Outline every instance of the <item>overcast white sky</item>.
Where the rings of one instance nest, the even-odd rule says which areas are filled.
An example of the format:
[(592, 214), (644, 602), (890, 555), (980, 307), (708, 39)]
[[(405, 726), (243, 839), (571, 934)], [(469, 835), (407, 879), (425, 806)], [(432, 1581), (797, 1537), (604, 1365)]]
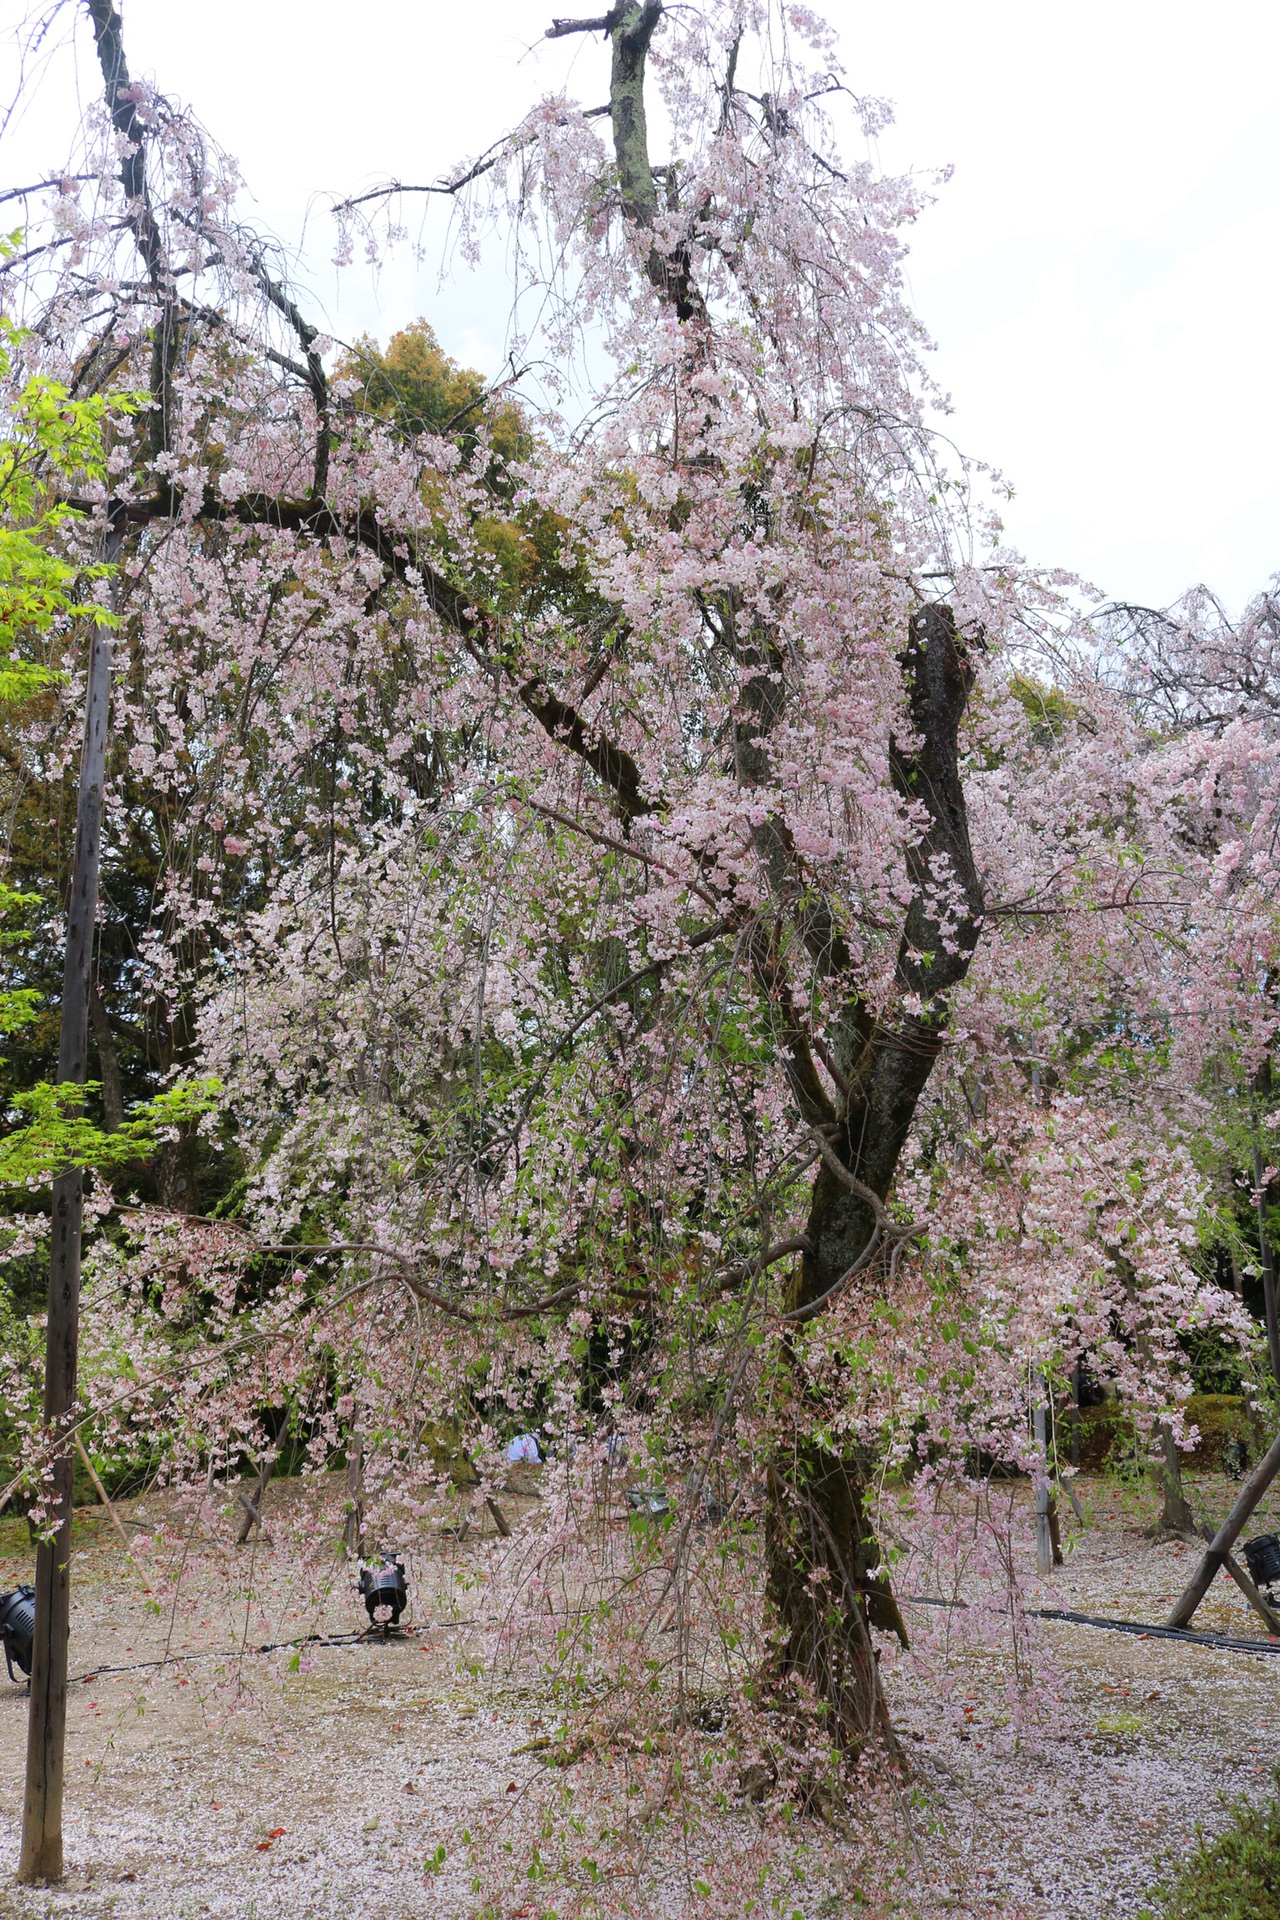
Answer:
[[(1209, 582), (1235, 609), (1280, 567), (1280, 365), (1276, 321), (1280, 279), (1280, 9), (1273, 0), (1077, 0), (1070, 8), (1034, 0), (826, 0), (855, 88), (894, 100), (897, 124), (878, 144), (886, 168), (956, 171), (913, 236), (910, 275), (915, 304), (938, 344), (935, 373), (956, 401), (951, 431), (962, 448), (998, 466), (1017, 488), (1006, 518), (1010, 536), (1034, 560), (1078, 569), (1114, 597), (1164, 604), (1197, 579)], [(490, 372), (500, 360), (506, 309), (496, 276), (438, 278), (406, 257), (375, 286), (359, 267), (334, 274), (327, 198), (389, 175), (425, 181), (490, 143), (539, 93), (565, 83), (589, 105), (604, 100), (608, 53), (597, 38), (538, 44), (551, 14), (604, 10), (592, 0), (361, 0), (123, 0), (130, 65), (188, 103), (240, 162), (263, 222), (302, 252), (301, 275), (340, 334), (386, 333), (424, 312), (452, 352)], [(63, 160), (78, 96), (97, 85), (83, 11), (67, 0), (33, 102), (0, 144), (0, 184), (19, 184)], [(0, 77), (12, 93), (13, 31), (28, 12), (25, 0), (0, 0)]]

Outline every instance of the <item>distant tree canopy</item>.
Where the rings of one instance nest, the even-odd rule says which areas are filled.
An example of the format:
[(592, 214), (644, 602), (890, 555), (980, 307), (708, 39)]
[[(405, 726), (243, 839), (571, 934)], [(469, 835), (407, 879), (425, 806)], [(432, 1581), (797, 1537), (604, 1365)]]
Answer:
[(363, 336), (338, 360), (337, 377), (357, 383), (349, 396), (354, 410), (394, 424), (407, 436), (434, 435), (452, 438), (469, 457), (482, 431), (493, 457), (505, 464), (528, 456), (533, 443), (521, 410), (513, 401), (493, 397), (482, 375), (459, 364), (444, 351), (430, 322), (421, 317), (392, 335), (384, 352), (370, 336)]

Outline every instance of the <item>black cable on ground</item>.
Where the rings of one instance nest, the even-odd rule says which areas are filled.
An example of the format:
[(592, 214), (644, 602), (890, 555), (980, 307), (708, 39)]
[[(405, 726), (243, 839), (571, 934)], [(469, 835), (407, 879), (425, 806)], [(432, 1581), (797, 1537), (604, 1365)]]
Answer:
[(86, 1683), (95, 1678), (152, 1669), (203, 1660), (241, 1660), (284, 1650), (298, 1650), (306, 1646), (341, 1647), (363, 1644), (393, 1644), (412, 1640), (422, 1633), (421, 1629), (403, 1628), (388, 1636), (375, 1627), (339, 1635), (309, 1634), (277, 1643), (268, 1643), (232, 1650), (213, 1649), (177, 1654), (121, 1666), (103, 1666), (69, 1677), (67, 1685)]
[[(334, 1635), (313, 1634), (236, 1650), (209, 1649), (119, 1666), (103, 1666), (69, 1677), (68, 1685), (88, 1683), (92, 1679), (211, 1659), (236, 1660), (310, 1646), (334, 1647), (410, 1641), (425, 1629), (406, 1628), (388, 1637), (375, 1628)], [(1258, 1655), (1280, 1655), (1280, 1640), (1247, 1639), (1206, 1631), (1170, 1628), (1089, 1615), (1066, 1608), (1026, 1609), (1028, 1617), (1118, 1632), (1141, 1638), (1170, 1640), (1219, 1650), (1240, 1651)], [(968, 1602), (931, 1596), (907, 1596), (904, 1604), (964, 1610)]]
[[(1280, 1640), (1245, 1639), (1206, 1631), (1153, 1626), (1142, 1623), (1098, 1617), (1067, 1609), (1026, 1609), (1029, 1617), (1120, 1632), (1142, 1638), (1164, 1639), (1217, 1649), (1280, 1656)], [(965, 1609), (969, 1603), (928, 1596), (909, 1596), (905, 1604)]]
[(1215, 1648), (1273, 1655), (1280, 1654), (1280, 1640), (1248, 1639), (1206, 1631), (1150, 1626), (1140, 1623), (1096, 1617), (1070, 1610), (1049, 1608), (1030, 1610), (1034, 1617), (1122, 1632), (1144, 1638), (1167, 1639)]

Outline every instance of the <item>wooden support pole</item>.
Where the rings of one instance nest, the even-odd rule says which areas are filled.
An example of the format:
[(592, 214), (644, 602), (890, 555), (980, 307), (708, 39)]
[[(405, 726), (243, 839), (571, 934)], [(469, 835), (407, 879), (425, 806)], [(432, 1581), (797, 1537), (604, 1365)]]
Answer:
[[(1255, 1145), (1253, 1158), (1257, 1198), (1256, 1202), (1264, 1299), (1264, 1311), (1268, 1340), (1268, 1349), (1273, 1376), (1280, 1384), (1280, 1321), (1277, 1314), (1277, 1295), (1275, 1259), (1269, 1228), (1269, 1202), (1267, 1190), (1263, 1183), (1264, 1166), (1260, 1150)], [(1270, 1094), (1270, 1068), (1267, 1062), (1265, 1091)]]
[(1169, 1616), (1166, 1625), (1172, 1628), (1187, 1627), (1220, 1567), (1224, 1565), (1245, 1525), (1280, 1470), (1280, 1436), (1278, 1436), (1244, 1485), (1232, 1509), (1213, 1538), (1194, 1576)]
[(1054, 1563), (1053, 1541), (1052, 1504), (1047, 1456), (1047, 1439), (1045, 1405), (1039, 1400), (1033, 1411), (1035, 1441), (1039, 1459), (1035, 1480), (1036, 1518), (1036, 1545), (1037, 1571), (1043, 1577), (1051, 1573)]
[(255, 1489), (252, 1500), (240, 1492), (237, 1497), (245, 1512), (236, 1543), (241, 1546), (247, 1542), (252, 1527), (256, 1523), (261, 1533), (265, 1533), (262, 1522), (260, 1508), (278, 1456), (272, 1449), (263, 1456)]
[(1064, 1565), (1064, 1556), (1061, 1543), (1061, 1537), (1056, 1498), (1051, 1494), (1049, 1500), (1047, 1516), (1052, 1553), (1052, 1563), (1055, 1567)]
[(352, 1425), (348, 1441), (346, 1469), (346, 1488), (347, 1508), (343, 1538), (343, 1551), (346, 1558), (358, 1558), (362, 1552), (363, 1538), (363, 1448), (361, 1431), (357, 1423)]
[(1075, 1515), (1081, 1526), (1087, 1525), (1085, 1514), (1071, 1478), (1058, 1474), (1056, 1483), (1061, 1486), (1065, 1492)]
[[(54, 1520), (52, 1537), (39, 1543), (36, 1554), (36, 1590), (22, 1833), (17, 1879), (23, 1883), (58, 1881), (63, 1875), (62, 1807), (63, 1803), (74, 1461), (65, 1434), (74, 1409), (77, 1375), (84, 1173), (78, 1168), (62, 1174), (53, 1184), (43, 1415), (45, 1430), (62, 1443), (51, 1465), (50, 1503)], [(87, 1077), (91, 968), (97, 907), (106, 751), (110, 713), (112, 648), (110, 628), (91, 627), (83, 736), (60, 1018), (57, 1082), (83, 1086)], [(122, 504), (110, 503), (103, 557), (111, 564), (118, 558), (126, 522)]]
[(75, 1445), (101, 1503), (105, 1508), (127, 1555), (131, 1557), (130, 1545), (114, 1505), (107, 1494), (104, 1486), (95, 1469), (78, 1430), (75, 1430), (73, 1436)]
[(497, 1502), (491, 1497), (486, 1497), (486, 1505), (494, 1521), (500, 1536), (505, 1538), (511, 1536), (511, 1528)]

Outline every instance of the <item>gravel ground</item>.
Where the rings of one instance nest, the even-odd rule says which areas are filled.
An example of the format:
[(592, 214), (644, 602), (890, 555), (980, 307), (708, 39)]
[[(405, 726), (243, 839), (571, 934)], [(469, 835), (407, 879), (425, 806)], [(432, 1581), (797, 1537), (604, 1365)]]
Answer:
[[(930, 1863), (940, 1888), (946, 1879), (971, 1889), (986, 1882), (998, 1913), (1056, 1920), (1136, 1915), (1158, 1864), (1186, 1849), (1198, 1822), (1210, 1830), (1223, 1824), (1223, 1798), (1269, 1789), (1271, 1764), (1280, 1754), (1280, 1655), (1253, 1655), (1058, 1623), (1037, 1622), (1032, 1657), (1046, 1666), (1046, 1689), (1058, 1693), (1060, 1713), (1018, 1737), (987, 1704), (1010, 1674), (1008, 1653), (957, 1646), (974, 1700), (941, 1720), (929, 1670), (913, 1673), (908, 1662), (892, 1693), (922, 1778), (932, 1785), (946, 1822)], [(1066, 1564), (1041, 1588), (1030, 1564), (1020, 1569), (1029, 1602), (1117, 1619), (1162, 1625), (1198, 1562), (1201, 1549), (1188, 1541), (1154, 1536), (1155, 1502), (1149, 1491), (1099, 1479), (1080, 1483), (1089, 1524), (1069, 1538)], [(1265, 1628), (1227, 1577), (1220, 1574), (1194, 1618), (1195, 1628), (1265, 1640)], [(1238, 1490), (1222, 1477), (1205, 1475), (1186, 1483), (1197, 1512), (1208, 1520), (1224, 1515)], [(1246, 1532), (1280, 1529), (1280, 1497), (1266, 1500)], [(1032, 1560), (1030, 1511), (1020, 1535)], [(914, 1631), (923, 1610), (909, 1612)]]
[[(245, 1643), (356, 1629), (364, 1623), (345, 1572), (321, 1598), (293, 1591), (288, 1554), (269, 1547), (191, 1556), (182, 1612), (159, 1611), (101, 1515), (84, 1516), (72, 1632), (72, 1674), (68, 1735), (67, 1883), (55, 1891), (14, 1885), (26, 1718), (25, 1696), (0, 1678), (0, 1916), (9, 1919), (214, 1915), (234, 1920), (320, 1920), (361, 1911), (396, 1920), (472, 1915), (482, 1904), (461, 1829), (528, 1844), (552, 1780), (528, 1744), (553, 1731), (559, 1716), (537, 1686), (494, 1685), (466, 1669), (477, 1638), (455, 1615), (502, 1546), (488, 1521), (461, 1546), (438, 1541), (414, 1570), (418, 1631), (398, 1641), (231, 1658)], [(1042, 1622), (1019, 1658), (1036, 1663), (1049, 1712), (1021, 1728), (998, 1705), (1015, 1663), (997, 1634), (976, 1645), (962, 1610), (915, 1608), (910, 1623), (927, 1644), (890, 1674), (891, 1697), (918, 1779), (916, 1888), (936, 1911), (1038, 1920), (1137, 1914), (1156, 1860), (1222, 1818), (1221, 1795), (1264, 1790), (1280, 1743), (1280, 1659)], [(1081, 1482), (1090, 1524), (1070, 1541), (1067, 1565), (1033, 1595), (1038, 1602), (1148, 1622), (1162, 1621), (1196, 1562), (1194, 1545), (1150, 1537), (1150, 1496), (1101, 1480)], [(1250, 1638), (1262, 1628), (1221, 1576), (1195, 1623)], [(0, 1588), (28, 1576), (20, 1531), (8, 1522), (0, 1540)], [(1234, 1489), (1207, 1475), (1191, 1484), (1206, 1517), (1224, 1512)], [(126, 1525), (144, 1532), (158, 1503), (127, 1503)], [(164, 1654), (188, 1657), (165, 1667), (108, 1673)], [(658, 1901), (664, 1914), (698, 1910), (678, 1893)], [(1279, 1501), (1264, 1508), (1250, 1531), (1280, 1524)], [(286, 1486), (271, 1490), (270, 1503), (306, 1497)], [(907, 1565), (899, 1585), (908, 1594), (922, 1569)], [(498, 1910), (541, 1915), (539, 1902)], [(517, 1523), (525, 1501), (504, 1501)]]

